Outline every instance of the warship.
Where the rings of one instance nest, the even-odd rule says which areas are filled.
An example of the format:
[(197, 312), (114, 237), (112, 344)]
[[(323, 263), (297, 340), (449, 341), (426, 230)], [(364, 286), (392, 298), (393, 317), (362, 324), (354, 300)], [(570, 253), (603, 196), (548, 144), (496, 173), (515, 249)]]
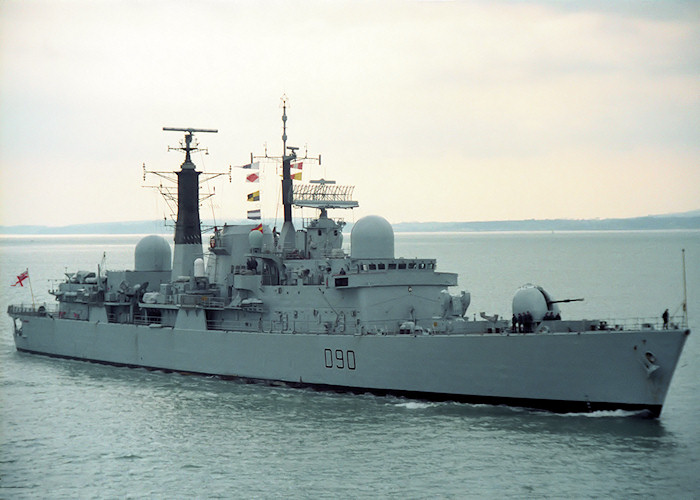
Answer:
[[(393, 226), (379, 215), (357, 219), (351, 230), (349, 252), (343, 244), (343, 219), (329, 217), (329, 210), (349, 210), (359, 205), (353, 198), (353, 188), (322, 179), (302, 185), (291, 172), (299, 149), (286, 145), (286, 103), (283, 110), (281, 194), (284, 220), (280, 233), (257, 220), (215, 228), (203, 246), (199, 206), (199, 173), (190, 155), (199, 148), (194, 134), (217, 132), (209, 129), (163, 129), (185, 132), (179, 148), (186, 156), (177, 174), (177, 211), (173, 247), (161, 236), (145, 236), (134, 248), (134, 270), (67, 272), (65, 281), (50, 291), (58, 302), (52, 306), (9, 305), (17, 351), (117, 365), (335, 391), (515, 406), (559, 412), (585, 412), (622, 409), (659, 417), (689, 330), (686, 321), (661, 325), (651, 321), (631, 326), (608, 321), (562, 319), (559, 302), (541, 287), (528, 284), (517, 290), (512, 301), (512, 320), (487, 316), (469, 318), (470, 293), (454, 292), (458, 275), (438, 270), (436, 259), (395, 257)], [(292, 216), (292, 206), (316, 209), (318, 215), (296, 228)]]

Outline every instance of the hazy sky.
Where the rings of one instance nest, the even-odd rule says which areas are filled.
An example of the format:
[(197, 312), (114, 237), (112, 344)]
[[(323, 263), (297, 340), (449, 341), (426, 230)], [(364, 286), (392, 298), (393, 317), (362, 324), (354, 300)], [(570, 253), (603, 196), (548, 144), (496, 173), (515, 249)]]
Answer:
[[(350, 220), (376, 212), (395, 222), (407, 221), (625, 217), (700, 209), (700, 2), (410, 1), (12, 1), (0, 0), (0, 225), (64, 225), (87, 222), (154, 219), (163, 216), (164, 205), (155, 191), (142, 188), (142, 163), (152, 170), (174, 170), (181, 164), (181, 155), (166, 151), (181, 135), (160, 130), (163, 126), (218, 128), (220, 133), (198, 136), (211, 153), (194, 159), (200, 169), (215, 171), (246, 163), (251, 153), (281, 153), (280, 96), (289, 96), (289, 143), (323, 155), (323, 165), (304, 174), (356, 185), (355, 196), (361, 206), (351, 214), (339, 214)], [(247, 208), (242, 171), (234, 171), (234, 183), (216, 183), (217, 220), (241, 218)], [(263, 216), (274, 216), (274, 163), (265, 169)]]

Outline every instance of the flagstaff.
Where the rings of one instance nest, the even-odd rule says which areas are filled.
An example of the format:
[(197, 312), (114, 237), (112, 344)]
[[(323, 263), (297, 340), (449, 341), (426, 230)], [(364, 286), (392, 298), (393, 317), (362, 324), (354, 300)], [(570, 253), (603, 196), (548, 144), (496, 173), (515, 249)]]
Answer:
[(31, 283), (31, 279), (29, 275), (28, 269), (28, 267), (26, 271), (27, 279), (29, 284), (30, 292), (32, 299), (32, 307), (35, 308), (35, 298), (33, 292), (33, 288)]

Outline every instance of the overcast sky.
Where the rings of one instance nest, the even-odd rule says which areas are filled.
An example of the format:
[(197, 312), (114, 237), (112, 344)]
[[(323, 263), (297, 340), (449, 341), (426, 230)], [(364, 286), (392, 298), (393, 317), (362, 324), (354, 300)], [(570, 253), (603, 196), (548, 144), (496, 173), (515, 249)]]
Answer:
[[(160, 218), (166, 208), (155, 191), (142, 188), (142, 164), (153, 170), (175, 170), (183, 159), (166, 149), (182, 138), (162, 126), (218, 128), (219, 134), (201, 134), (198, 138), (211, 154), (193, 158), (200, 169), (216, 171), (247, 163), (250, 153), (281, 153), (280, 96), (289, 96), (289, 143), (323, 156), (323, 165), (303, 174), (355, 185), (360, 208), (342, 216), (350, 220), (369, 214), (384, 214), (391, 222), (626, 217), (700, 209), (700, 2), (554, 2), (475, 1), (463, 2), (375, 1), (0, 1), (0, 225), (39, 224), (53, 225)], [(216, 213), (219, 220), (243, 217), (247, 208), (242, 171), (234, 171), (233, 183), (216, 183)], [(269, 162), (263, 192), (263, 217), (274, 217), (275, 166)]]

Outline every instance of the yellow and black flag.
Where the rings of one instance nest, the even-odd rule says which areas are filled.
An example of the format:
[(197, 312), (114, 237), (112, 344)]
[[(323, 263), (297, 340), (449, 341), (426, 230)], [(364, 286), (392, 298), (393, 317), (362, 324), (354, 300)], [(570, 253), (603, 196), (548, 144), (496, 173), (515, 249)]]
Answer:
[(260, 199), (260, 190), (256, 191), (247, 195), (247, 201), (259, 201)]

